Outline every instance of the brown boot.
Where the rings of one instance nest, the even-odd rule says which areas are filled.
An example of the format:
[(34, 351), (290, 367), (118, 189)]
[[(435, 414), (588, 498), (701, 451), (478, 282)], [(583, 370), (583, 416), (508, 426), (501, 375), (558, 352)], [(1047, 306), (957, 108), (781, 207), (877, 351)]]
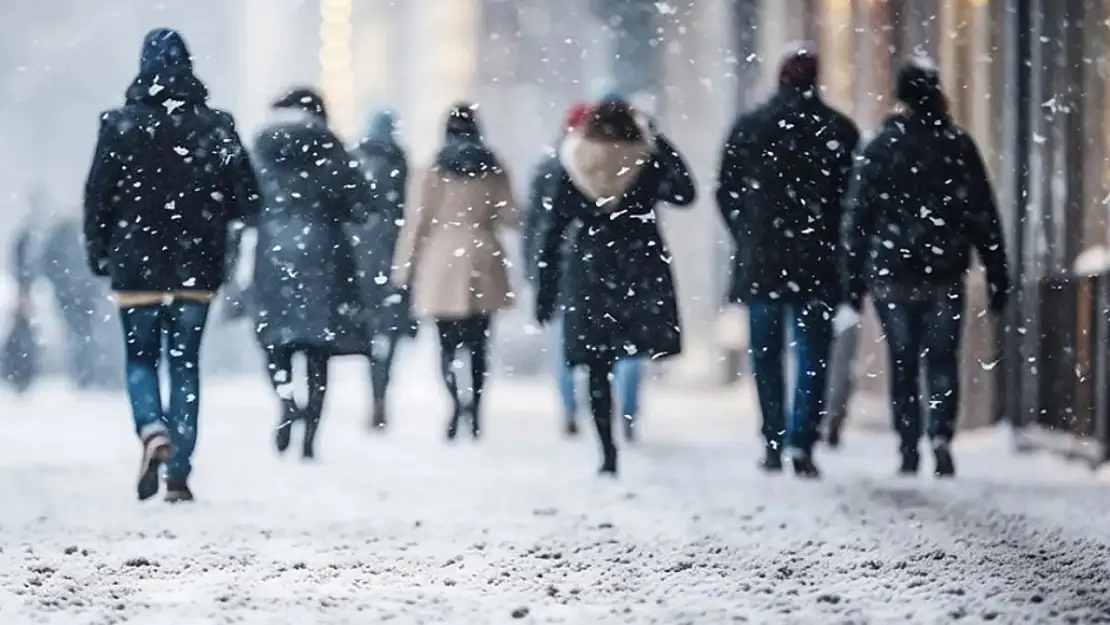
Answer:
[(172, 452), (171, 442), (167, 434), (163, 431), (156, 431), (143, 438), (143, 451), (139, 478), (137, 485), (137, 493), (139, 501), (144, 501), (154, 496), (158, 493), (160, 482), (159, 471), (161, 466), (169, 460)]
[(194, 496), (185, 479), (173, 478), (166, 479), (166, 490), (165, 501), (171, 503), (190, 502), (194, 500)]

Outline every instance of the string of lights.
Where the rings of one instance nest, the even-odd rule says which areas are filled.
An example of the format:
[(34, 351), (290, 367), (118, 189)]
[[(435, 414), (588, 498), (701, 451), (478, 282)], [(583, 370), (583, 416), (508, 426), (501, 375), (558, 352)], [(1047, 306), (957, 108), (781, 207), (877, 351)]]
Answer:
[(337, 130), (344, 134), (352, 132), (356, 123), (355, 114), (355, 99), (351, 44), (352, 36), (352, 0), (320, 0), (320, 85), (329, 107), (330, 115)]

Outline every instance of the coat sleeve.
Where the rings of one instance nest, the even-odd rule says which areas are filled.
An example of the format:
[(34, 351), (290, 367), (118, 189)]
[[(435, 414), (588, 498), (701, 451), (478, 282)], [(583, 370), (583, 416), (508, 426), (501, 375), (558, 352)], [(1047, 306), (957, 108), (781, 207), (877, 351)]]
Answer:
[(502, 227), (515, 229), (521, 227), (521, 212), (513, 194), (511, 175), (507, 169), (503, 169), (501, 173), (495, 177), (495, 192), (491, 198), (495, 211), (496, 224)]
[(849, 303), (858, 309), (866, 292), (866, 284), (864, 278), (865, 263), (868, 252), (868, 245), (874, 229), (875, 212), (878, 207), (874, 197), (875, 183), (880, 173), (882, 159), (876, 159), (873, 150), (878, 147), (878, 141), (873, 141), (856, 161), (849, 180), (848, 190), (845, 194), (841, 232), (842, 247), (841, 262), (842, 286)]
[(108, 258), (113, 220), (113, 199), (126, 173), (119, 150), (122, 136), (118, 129), (119, 121), (115, 112), (102, 113), (98, 139), (85, 185), (83, 207), (83, 228), (88, 266), (95, 275), (106, 276), (108, 271)]
[(1010, 289), (1010, 283), (1006, 249), (998, 208), (986, 166), (980, 152), (971, 137), (965, 134), (961, 137), (963, 156), (963, 162), (969, 176), (968, 205), (967, 221), (974, 246), (985, 267), (992, 296), (1005, 298)]
[(415, 194), (411, 194), (405, 208), (403, 221), (394, 258), (392, 274), (392, 282), (399, 287), (409, 287), (429, 232), (431, 217), (434, 211), (439, 184), (437, 178), (438, 174), (433, 167), (422, 174)]
[(219, 111), (224, 131), (222, 138), (223, 146), (226, 156), (225, 179), (225, 193), (228, 197), (228, 205), (232, 208), (232, 220), (247, 224), (255, 224), (260, 213), (262, 201), (256, 173), (249, 154), (245, 149), (232, 115)]
[(657, 149), (656, 160), (656, 165), (661, 171), (659, 190), (659, 199), (675, 206), (690, 206), (696, 199), (696, 187), (688, 166), (684, 158), (678, 150), (662, 133), (655, 135), (655, 141)]
[(522, 252), (525, 270), (525, 275), (529, 282), (535, 284), (539, 280), (536, 268), (539, 256), (543, 225), (546, 221), (545, 213), (550, 210), (552, 204), (553, 172), (542, 164), (536, 170), (531, 180), (529, 190), (529, 203), (523, 216), (522, 229)]
[(547, 228), (543, 231), (537, 264), (538, 274), (535, 313), (537, 321), (544, 324), (553, 317), (557, 300), (562, 266), (561, 258), (564, 233), (573, 221), (567, 211), (559, 208), (567, 205), (570, 185), (565, 173), (561, 173), (554, 194), (553, 210), (550, 212), (551, 218)]
[(749, 113), (737, 120), (730, 132), (721, 153), (716, 194), (716, 203), (723, 222), (735, 243), (740, 246), (744, 229), (744, 210), (746, 197), (750, 191), (744, 177), (744, 172), (749, 167), (753, 157), (759, 157), (753, 122)]

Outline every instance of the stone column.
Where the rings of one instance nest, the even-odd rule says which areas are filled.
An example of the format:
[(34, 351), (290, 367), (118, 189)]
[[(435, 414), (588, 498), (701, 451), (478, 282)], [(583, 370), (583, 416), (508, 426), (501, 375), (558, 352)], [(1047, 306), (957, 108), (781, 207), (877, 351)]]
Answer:
[[(250, 136), (252, 130), (262, 124), (267, 113), (269, 103), (296, 78), (288, 72), (292, 55), (301, 51), (295, 42), (299, 37), (294, 33), (298, 29), (297, 0), (244, 0), (239, 3), (238, 56), (235, 107), (237, 121), (244, 136)], [(310, 29), (313, 36), (316, 30), (314, 24)]]

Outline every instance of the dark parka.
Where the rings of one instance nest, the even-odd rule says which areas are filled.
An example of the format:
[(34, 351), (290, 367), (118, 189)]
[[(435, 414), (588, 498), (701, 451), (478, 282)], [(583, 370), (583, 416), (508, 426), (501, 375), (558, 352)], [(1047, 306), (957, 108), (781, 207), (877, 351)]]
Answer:
[(367, 135), (354, 152), (369, 183), (369, 194), (367, 202), (371, 214), (365, 224), (353, 224), (346, 226), (359, 264), (359, 280), (365, 319), (371, 334), (414, 333), (415, 323), (403, 295), (390, 281), (393, 260), (404, 217), (409, 171), (406, 153), (394, 138), (394, 125), (392, 115), (384, 111), (375, 116)]
[[(266, 128), (255, 139), (254, 152), (264, 203), (258, 222), (253, 296), (257, 311), (256, 336), (263, 348), (318, 349), (330, 355), (369, 354), (370, 336), (364, 317), (357, 261), (344, 225), (365, 222), (371, 190), (357, 162), (327, 126), (321, 102), (311, 111), (288, 109), (279, 112), (282, 118)], [(293, 97), (291, 107), (301, 100)]]
[(851, 120), (825, 104), (815, 90), (784, 85), (768, 102), (737, 119), (722, 153), (717, 198), (718, 208), (736, 246), (730, 300), (736, 302), (769, 299), (798, 303), (820, 301), (835, 305), (843, 296), (838, 268), (842, 200), (849, 183), (859, 131)]
[(557, 188), (561, 171), (558, 154), (553, 148), (535, 167), (529, 186), (529, 201), (526, 207), (522, 223), (522, 254), (524, 258), (524, 274), (527, 281), (533, 285), (537, 284), (539, 272), (538, 264), (540, 260), (543, 235), (550, 226), (555, 192)]
[(85, 188), (83, 225), (88, 263), (94, 274), (110, 277), (112, 289), (118, 292), (215, 292), (226, 279), (226, 243), (231, 222), (251, 218), (257, 209), (257, 182), (230, 115), (206, 106), (207, 88), (194, 76), (186, 44), (175, 31), (160, 29), (151, 32), (144, 43), (140, 74), (127, 90), (125, 106), (102, 113), (98, 141)]
[[(585, 128), (572, 131), (560, 147), (560, 168), (553, 206), (551, 227), (546, 231), (540, 254), (540, 278), (537, 299), (537, 319), (547, 322), (555, 312), (556, 300), (561, 294), (565, 326), (567, 362), (571, 365), (603, 363), (625, 356), (660, 358), (675, 355), (681, 352), (681, 331), (674, 282), (670, 267), (671, 257), (659, 227), (654, 207), (662, 201), (685, 207), (695, 201), (695, 187), (686, 165), (674, 146), (661, 134), (653, 135), (645, 123), (641, 124), (641, 140), (617, 142), (596, 136), (588, 122)], [(562, 264), (563, 233), (575, 222), (579, 225), (571, 240), (572, 251)]]
[[(866, 291), (886, 300), (921, 295), (928, 296), (962, 282), (969, 267), (973, 248), (986, 267), (993, 309), (1001, 308), (1009, 288), (1006, 253), (996, 204), (984, 162), (971, 137), (947, 117), (906, 112), (888, 117), (877, 136), (864, 147), (848, 197), (844, 228), (845, 278), (851, 302), (858, 307)], [(924, 228), (940, 241), (926, 244), (913, 239)]]

